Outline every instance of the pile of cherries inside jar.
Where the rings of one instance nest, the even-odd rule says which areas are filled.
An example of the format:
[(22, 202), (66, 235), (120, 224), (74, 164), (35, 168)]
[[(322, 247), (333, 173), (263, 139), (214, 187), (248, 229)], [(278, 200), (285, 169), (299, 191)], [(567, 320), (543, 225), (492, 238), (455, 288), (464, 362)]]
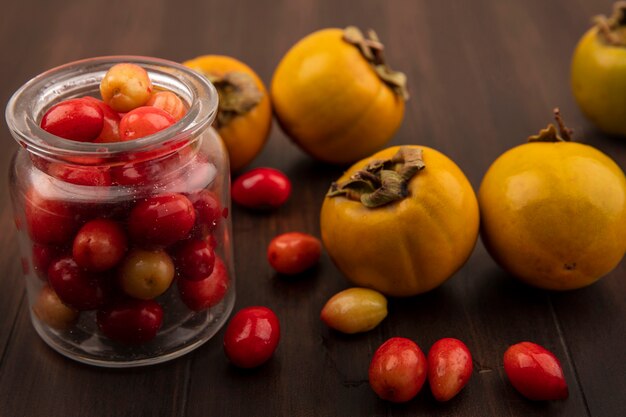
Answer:
[[(44, 281), (32, 308), (36, 317), (46, 325), (60, 331), (71, 329), (79, 320), (82, 312), (93, 310), (98, 329), (109, 339), (125, 344), (135, 345), (151, 341), (162, 327), (166, 310), (159, 298), (171, 289), (190, 312), (203, 311), (221, 303), (229, 288), (228, 267), (217, 252), (220, 238), (215, 236), (228, 212), (220, 201), (220, 191), (210, 189), (216, 168), (195, 147), (193, 141), (180, 140), (167, 145), (129, 154), (128, 160), (102, 161), (91, 157), (57, 160), (31, 155), (35, 171), (52, 178), (66, 187), (86, 190), (87, 199), (53, 197), (36, 180), (25, 193), (23, 214), (32, 250), (32, 271)], [(111, 67), (100, 83), (101, 100), (91, 97), (74, 98), (57, 103), (44, 113), (40, 127), (49, 133), (72, 141), (106, 143), (134, 140), (153, 134), (173, 125), (186, 114), (187, 105), (172, 91), (156, 91), (145, 69), (135, 64), (121, 63)]]

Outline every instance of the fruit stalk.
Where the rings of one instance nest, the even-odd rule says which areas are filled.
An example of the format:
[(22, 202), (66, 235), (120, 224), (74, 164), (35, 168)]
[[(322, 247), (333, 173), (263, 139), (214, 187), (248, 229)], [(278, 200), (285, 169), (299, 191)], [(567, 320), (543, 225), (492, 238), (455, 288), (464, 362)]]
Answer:
[(573, 137), (573, 130), (566, 127), (561, 116), (559, 108), (555, 108), (553, 111), (558, 128), (558, 132), (554, 124), (549, 124), (546, 128), (541, 130), (538, 134), (529, 137), (527, 142), (571, 142)]

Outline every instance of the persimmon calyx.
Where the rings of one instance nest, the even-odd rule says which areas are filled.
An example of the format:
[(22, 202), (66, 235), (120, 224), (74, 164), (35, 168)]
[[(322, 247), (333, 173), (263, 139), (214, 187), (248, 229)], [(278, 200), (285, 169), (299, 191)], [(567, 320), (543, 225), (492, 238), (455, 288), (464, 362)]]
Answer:
[(386, 63), (383, 52), (385, 47), (380, 41), (375, 31), (370, 28), (367, 32), (367, 38), (356, 26), (347, 26), (343, 32), (343, 40), (353, 45), (357, 46), (363, 56), (370, 64), (380, 79), (384, 82), (399, 96), (405, 101), (409, 99), (409, 95), (407, 87), (407, 78), (405, 74), (401, 72), (392, 70)]
[(359, 201), (368, 208), (376, 208), (408, 197), (408, 184), (417, 172), (425, 168), (422, 148), (401, 147), (391, 159), (385, 160), (373, 160), (361, 170), (357, 171), (347, 180), (340, 183), (333, 181), (326, 197), (343, 196), (351, 200)]
[(558, 128), (552, 123), (545, 128), (540, 130), (538, 134), (528, 137), (528, 142), (572, 142), (573, 130), (565, 126), (559, 110), (560, 109), (556, 108), (553, 111)]
[(217, 90), (219, 98), (218, 111), (215, 123), (218, 129), (226, 125), (235, 117), (246, 114), (259, 104), (263, 97), (263, 93), (257, 86), (254, 80), (249, 74), (243, 72), (233, 71), (220, 76), (208, 75), (207, 78), (213, 83)]
[(619, 1), (614, 3), (612, 15), (608, 18), (604, 15), (594, 16), (593, 21), (604, 41), (613, 46), (617, 46), (626, 47), (626, 1)]

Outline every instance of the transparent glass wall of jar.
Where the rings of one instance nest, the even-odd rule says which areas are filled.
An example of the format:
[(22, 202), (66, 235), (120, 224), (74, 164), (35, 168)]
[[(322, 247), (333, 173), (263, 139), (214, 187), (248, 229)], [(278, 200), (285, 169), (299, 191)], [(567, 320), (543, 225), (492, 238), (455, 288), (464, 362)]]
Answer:
[[(63, 355), (82, 362), (107, 367), (126, 367), (158, 363), (178, 357), (196, 348), (211, 338), (222, 326), (232, 310), (235, 296), (235, 277), (233, 268), (230, 209), (230, 178), (227, 154), (221, 140), (211, 126), (217, 111), (218, 93), (204, 77), (176, 63), (146, 57), (116, 56), (83, 60), (52, 69), (30, 80), (17, 91), (7, 105), (6, 118), (13, 137), (21, 145), (13, 160), (10, 173), (11, 192), (29, 307), (34, 328), (45, 342)], [(150, 136), (123, 142), (105, 143), (75, 142), (52, 135), (39, 127), (41, 117), (52, 105), (69, 98), (98, 95), (100, 81), (111, 66), (122, 62), (134, 62), (147, 70), (155, 89), (173, 91), (187, 106), (187, 114), (175, 124)], [(86, 236), (97, 240), (98, 232), (109, 227), (122, 232), (124, 255), (118, 263), (103, 270), (85, 268), (75, 263), (77, 240)], [(214, 253), (213, 268), (207, 276), (189, 276), (185, 265), (186, 255), (199, 247)]]

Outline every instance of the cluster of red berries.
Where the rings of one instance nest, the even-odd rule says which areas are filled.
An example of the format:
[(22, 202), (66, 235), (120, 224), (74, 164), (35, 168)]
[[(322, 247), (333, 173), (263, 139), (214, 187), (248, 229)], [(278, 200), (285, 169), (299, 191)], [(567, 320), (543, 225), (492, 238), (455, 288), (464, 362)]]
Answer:
[[(369, 369), (369, 381), (372, 388), (381, 398), (394, 402), (405, 402), (410, 400), (420, 392), (427, 378), (433, 395), (437, 401), (448, 401), (459, 393), (470, 379), (473, 369), (472, 355), (466, 345), (458, 339), (450, 338), (441, 339), (433, 344), (426, 357), (417, 344), (408, 338), (395, 337), (388, 340), (378, 348), (373, 357)], [(568, 397), (568, 387), (560, 363), (554, 354), (543, 347), (531, 342), (521, 342), (509, 347), (504, 354), (504, 370), (514, 388), (529, 400), (560, 400)]]
[[(32, 241), (32, 264), (37, 275), (46, 282), (33, 307), (36, 317), (55, 329), (67, 329), (76, 323), (81, 312), (95, 310), (98, 328), (110, 339), (127, 344), (145, 343), (155, 337), (163, 322), (164, 309), (157, 299), (172, 287), (175, 281), (181, 301), (192, 311), (201, 311), (216, 305), (224, 298), (229, 286), (227, 267), (215, 252), (219, 243), (213, 234), (227, 213), (216, 194), (208, 189), (187, 186), (181, 172), (181, 191), (152, 193), (146, 196), (133, 192), (134, 200), (117, 201), (109, 186), (150, 186), (159, 181), (161, 174), (174, 171), (183, 162), (190, 164), (207, 164), (186, 143), (178, 143), (175, 148), (167, 147), (137, 155), (113, 165), (98, 161), (67, 161), (49, 160), (33, 155), (35, 168), (63, 182), (92, 187), (112, 197), (101, 202), (82, 202), (33, 186), (25, 192), (24, 215), (28, 233)], [(49, 133), (74, 141), (107, 142), (135, 140), (171, 126), (185, 114), (187, 108), (176, 94), (166, 91), (155, 92), (147, 72), (139, 65), (123, 63), (109, 68), (100, 85), (102, 100), (86, 97), (65, 100), (51, 107), (41, 119), (41, 127)]]

